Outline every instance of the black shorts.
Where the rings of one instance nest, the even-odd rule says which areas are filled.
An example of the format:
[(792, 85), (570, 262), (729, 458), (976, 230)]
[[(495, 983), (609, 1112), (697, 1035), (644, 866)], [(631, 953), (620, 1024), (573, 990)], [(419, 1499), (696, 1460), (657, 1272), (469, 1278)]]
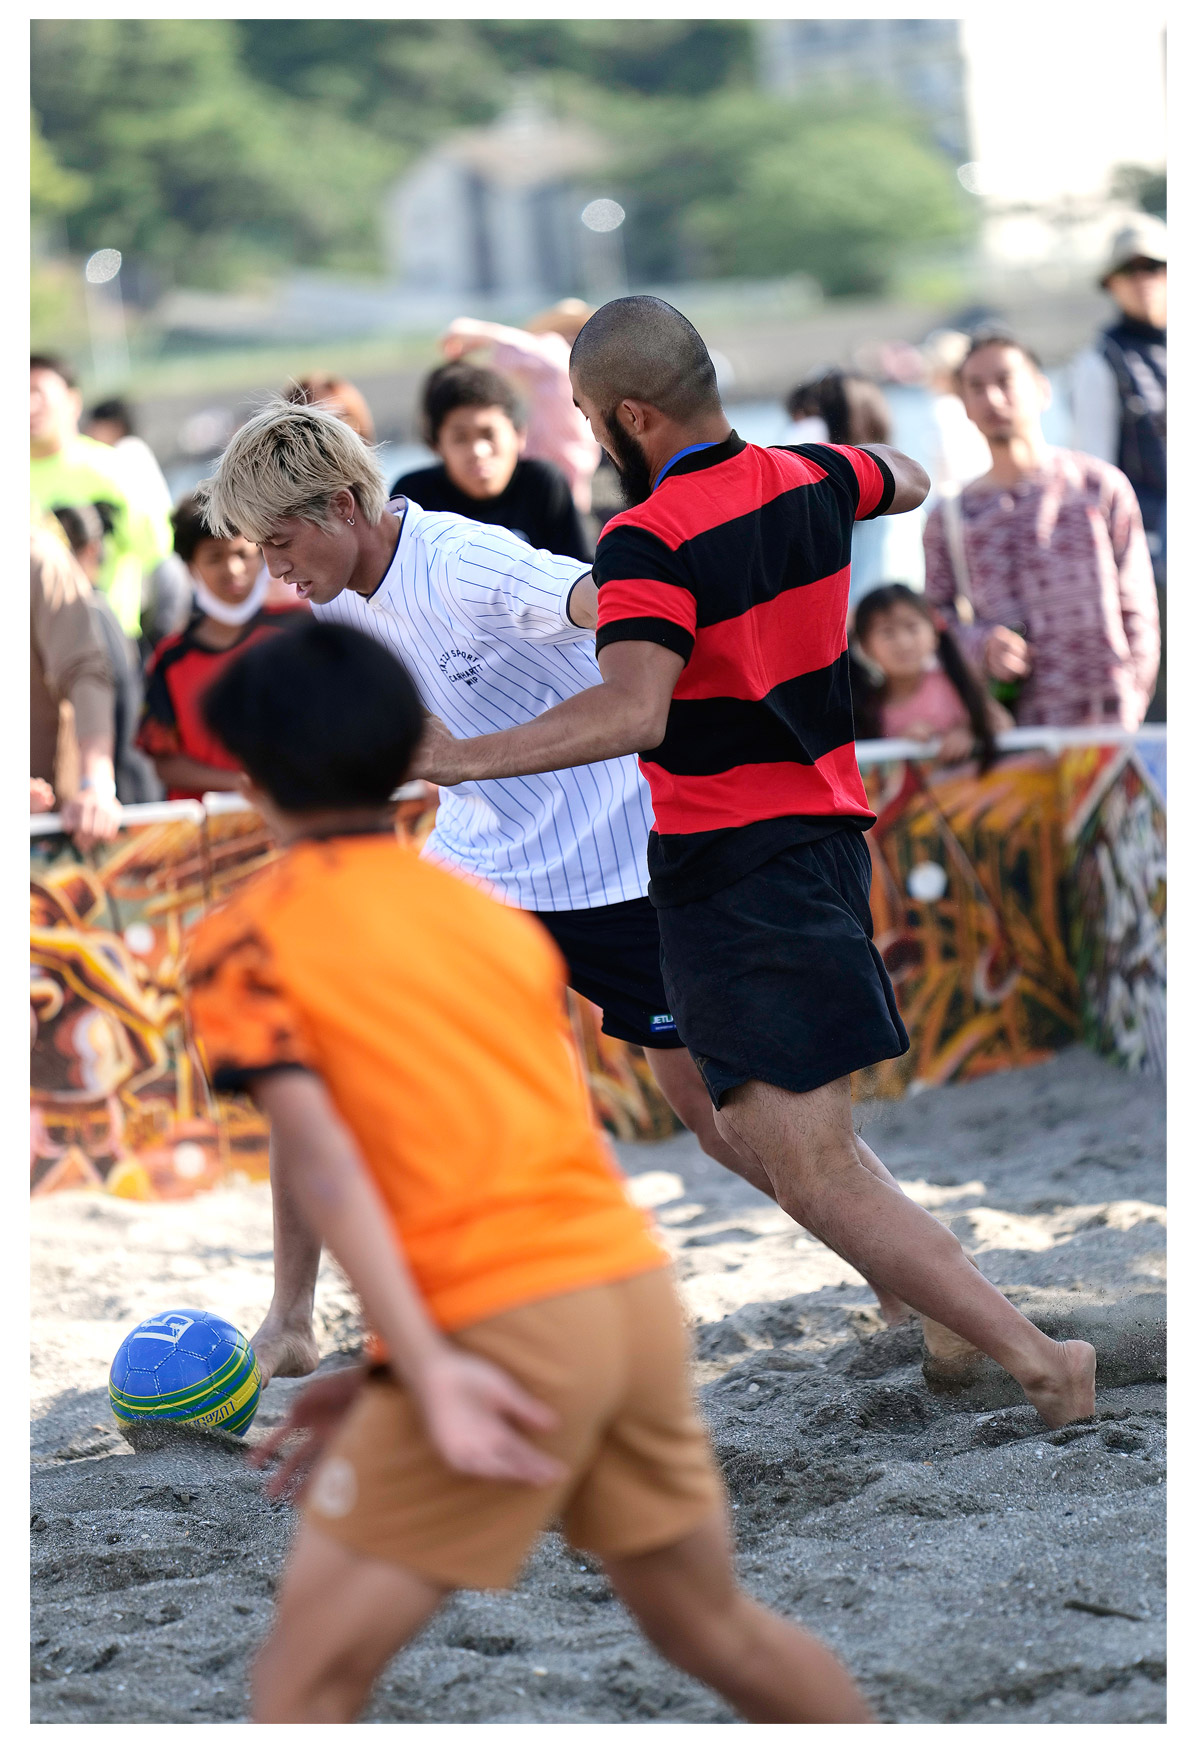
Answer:
[(568, 964), (568, 984), (577, 992), (597, 1005), (603, 1012), (602, 1031), (609, 1036), (646, 1048), (669, 1049), (682, 1047), (663, 987), (658, 916), (648, 898), (642, 898), (581, 910), (533, 913), (554, 938)]
[(791, 846), (730, 885), (705, 898), (659, 910), (666, 990), (679, 1032), (700, 1069), (715, 1107), (732, 1088), (754, 1079), (794, 1092), (813, 1091), (858, 1069), (904, 1054), (909, 1044), (887, 972), (872, 940), (870, 851), (860, 830), (850, 828), (809, 843)]

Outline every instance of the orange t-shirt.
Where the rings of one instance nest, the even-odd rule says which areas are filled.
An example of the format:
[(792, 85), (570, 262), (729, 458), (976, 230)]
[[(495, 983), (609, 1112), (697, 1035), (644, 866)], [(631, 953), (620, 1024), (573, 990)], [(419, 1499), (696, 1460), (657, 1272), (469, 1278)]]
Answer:
[(434, 1321), (450, 1331), (515, 1306), (660, 1267), (667, 1261), (642, 1213), (634, 1207), (592, 1116), (564, 1010), (564, 962), (539, 923), (425, 861), (388, 833), (302, 841), (195, 927), (188, 947), (189, 1007), (214, 1086), (241, 1088), (258, 1073), (291, 1064), (319, 1074), (390, 1211), (403, 1252)]

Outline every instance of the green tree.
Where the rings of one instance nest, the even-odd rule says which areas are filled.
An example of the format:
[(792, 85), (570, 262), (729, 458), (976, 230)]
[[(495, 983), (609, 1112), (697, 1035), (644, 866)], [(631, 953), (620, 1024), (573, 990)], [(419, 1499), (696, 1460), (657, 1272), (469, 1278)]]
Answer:
[(33, 21), (33, 96), (47, 139), (64, 169), (88, 173), (87, 196), (66, 216), (68, 242), (78, 252), (109, 245), (190, 284), (222, 284), (279, 259), (374, 263), (379, 192), (398, 165), (397, 151), (328, 110), (266, 91), (247, 76), (239, 57), (239, 41), (231, 21), (155, 19)]
[(594, 192), (618, 195), (630, 213), (624, 236), (633, 280), (809, 272), (831, 293), (878, 291), (910, 247), (960, 235), (970, 221), (949, 162), (925, 139), (919, 118), (901, 113), (880, 93), (800, 103), (766, 96), (753, 88), (753, 25), (738, 20), (168, 19), (38, 19), (32, 25), (33, 98), (42, 133), (34, 148), (35, 201), (54, 213), (77, 254), (110, 245), (161, 277), (195, 285), (226, 285), (289, 262), (368, 270), (379, 267), (381, 197), (408, 163), (454, 129), (486, 123), (511, 101), (516, 79), (531, 80), (562, 115), (589, 121), (613, 146), (613, 160)]
[(637, 155), (622, 164), (622, 181), (632, 199), (629, 247), (634, 277), (661, 278), (674, 266), (698, 277), (811, 274), (829, 295), (879, 293), (911, 247), (962, 237), (970, 221), (951, 164), (922, 138), (921, 123), (875, 98), (796, 104), (755, 94), (728, 93), (701, 104), (652, 105), (639, 116)]
[(59, 219), (80, 207), (88, 196), (88, 179), (77, 172), (66, 169), (59, 163), (41, 131), (36, 113), (31, 116), (30, 171), (31, 214), (34, 221)]
[(652, 20), (322, 20), (247, 19), (236, 22), (246, 69), (262, 82), (312, 102), (332, 106), (399, 141), (424, 147), (438, 131), (488, 120), (506, 103), (513, 78), (565, 72), (601, 90), (701, 96), (750, 77), (753, 61), (751, 26), (736, 21)]

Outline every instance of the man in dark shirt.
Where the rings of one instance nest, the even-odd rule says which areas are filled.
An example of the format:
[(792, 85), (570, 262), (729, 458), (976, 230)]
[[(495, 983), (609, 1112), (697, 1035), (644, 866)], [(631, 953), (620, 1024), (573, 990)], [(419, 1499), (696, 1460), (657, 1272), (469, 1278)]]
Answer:
[(523, 438), (519, 406), (514, 390), (498, 372), (456, 362), (433, 371), (426, 381), (421, 397), (426, 441), (441, 459), (440, 464), (403, 475), (392, 486), (392, 497), (405, 496), (428, 512), (451, 512), (511, 530), (534, 548), (589, 561), (593, 553), (565, 476), (550, 463), (521, 457)]
[(862, 833), (873, 821), (854, 756), (846, 635), (851, 530), (858, 519), (917, 508), (930, 485), (921, 467), (888, 446), (799, 445), (765, 449), (741, 441), (725, 417), (706, 346), (687, 319), (659, 299), (637, 296), (609, 303), (583, 327), (570, 360), (575, 399), (626, 481), (632, 507), (607, 525), (597, 551), (598, 659), (603, 681), (520, 726), (459, 743), (432, 720), (413, 772), (444, 784), (560, 768), (640, 749), (656, 815), (650, 850), (651, 896), (658, 909), (666, 985), (677, 1027), (708, 1085), (720, 1131), (786, 1211), (864, 1274), (893, 1320), (914, 1309), (925, 1319), (931, 1372), (968, 1371), (973, 1348), (1004, 1365), (1052, 1427), (1094, 1411), (1095, 1351), (1085, 1342), (1054, 1343), (985, 1280), (954, 1237), (904, 1192), (853, 1129), (850, 1072), (908, 1048), (888, 976), (871, 939), (870, 858)]

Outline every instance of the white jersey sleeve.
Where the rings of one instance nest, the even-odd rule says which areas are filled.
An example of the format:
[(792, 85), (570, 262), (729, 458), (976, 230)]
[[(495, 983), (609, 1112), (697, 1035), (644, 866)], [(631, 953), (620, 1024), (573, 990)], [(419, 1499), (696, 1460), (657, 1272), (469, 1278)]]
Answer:
[(568, 618), (567, 605), (574, 584), (591, 571), (586, 561), (533, 548), (506, 529), (468, 523), (468, 534), (442, 548), (445, 566), (444, 587), (451, 589), (459, 609), (483, 635), (516, 637), (536, 643), (557, 644), (595, 638), (593, 631), (577, 626)]

